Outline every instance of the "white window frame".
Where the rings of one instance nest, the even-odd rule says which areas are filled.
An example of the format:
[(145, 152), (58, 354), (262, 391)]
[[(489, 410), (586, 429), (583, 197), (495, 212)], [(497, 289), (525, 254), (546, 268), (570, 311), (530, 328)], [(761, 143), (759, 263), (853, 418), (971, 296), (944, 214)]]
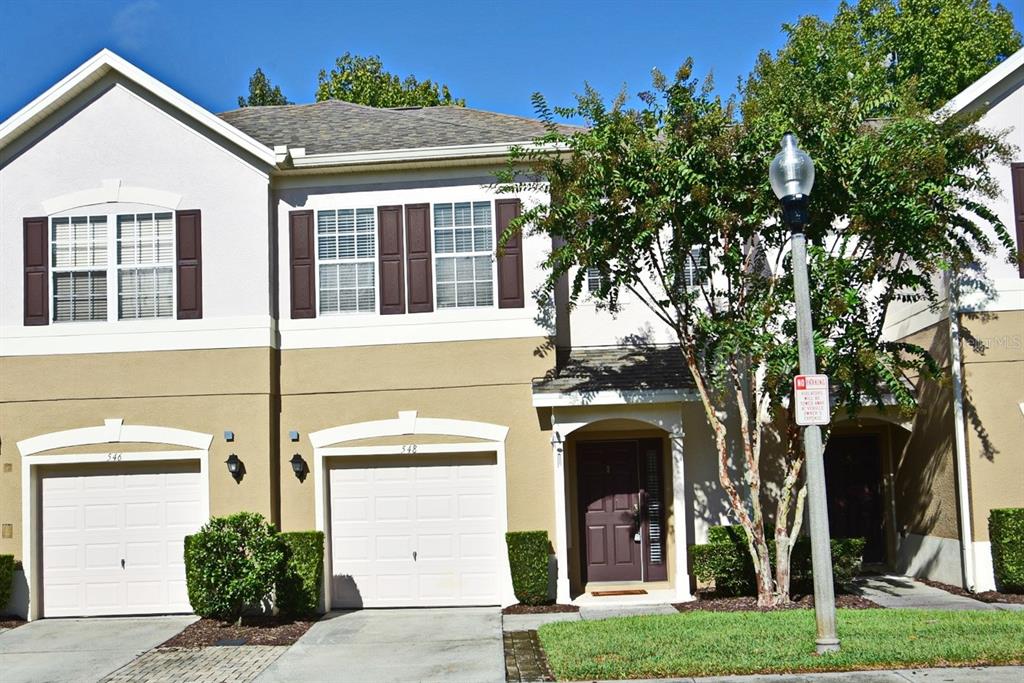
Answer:
[[(434, 311), (483, 310), (497, 308), (498, 300), (496, 262), (496, 209), (493, 199), (485, 197), (437, 202), (431, 202), (430, 207), (430, 237), (434, 306)], [(490, 256), (492, 299), (490, 305), (457, 306), (459, 305), (441, 307), (438, 294), (438, 269), (437, 264), (439, 259), (465, 257), (475, 258), (481, 256)], [(469, 203), (472, 217), (474, 204), (485, 202), (490, 205), (490, 223), (491, 249), (466, 252), (453, 251), (438, 254), (435, 237), (438, 228), (434, 219), (435, 206), (448, 204), (452, 207), (452, 226), (444, 226), (440, 230), (452, 230), (454, 250), (455, 241), (454, 232), (456, 228), (454, 221), (454, 205)], [(474, 225), (471, 218), (470, 231), (479, 226)], [(458, 282), (456, 279), (455, 284), (457, 289)]]
[[(176, 242), (177, 236), (175, 211), (170, 210), (125, 212), (114, 214), (115, 223), (113, 227), (113, 240), (114, 250), (112, 266), (115, 270), (115, 287), (114, 296), (116, 316), (116, 320), (137, 321), (166, 320), (175, 319), (177, 310), (177, 283)], [(118, 228), (117, 220), (123, 217), (130, 216), (137, 222), (139, 215), (152, 215), (155, 221), (156, 214), (169, 214), (171, 226), (171, 245), (170, 249), (172, 256), (168, 263), (134, 264), (123, 264), (119, 263), (117, 248), (120, 242), (117, 234)], [(120, 314), (121, 275), (122, 271), (137, 270), (154, 270), (168, 267), (171, 271), (171, 307), (169, 316), (122, 318)], [(108, 299), (108, 319), (110, 304)]]
[[(48, 217), (48, 252), (47, 256), (49, 263), (49, 322), (55, 324), (91, 323), (108, 321), (110, 316), (110, 292), (111, 288), (110, 267), (111, 252), (110, 247), (110, 236), (112, 229), (109, 215), (96, 212), (83, 212), (75, 215), (55, 216)], [(74, 319), (58, 321), (56, 317), (56, 300), (57, 296), (56, 275), (66, 273), (92, 273), (101, 271), (106, 278), (106, 316), (101, 319), (76, 320)], [(58, 266), (56, 255), (57, 240), (56, 235), (56, 220), (67, 221), (70, 230), (76, 218), (84, 217), (91, 226), (95, 219), (102, 218), (105, 222), (106, 235), (101, 243), (92, 238), (90, 242), (94, 250), (99, 243), (105, 246), (105, 262), (101, 265), (67, 266)], [(73, 239), (68, 245), (73, 254), (75, 243)], [(72, 294), (72, 316), (74, 298)]]
[[(316, 312), (316, 317), (327, 316), (378, 315), (380, 310), (379, 269), (379, 238), (378, 214), (376, 206), (362, 206), (349, 205), (330, 208), (314, 209), (315, 266)], [(355, 257), (348, 259), (335, 258), (331, 259), (321, 259), (319, 245), (319, 213), (324, 212), (335, 212), (353, 210), (353, 220), (357, 220), (358, 210), (368, 210), (372, 211), (373, 227), (371, 234), (374, 248), (372, 257)], [(349, 311), (321, 311), (321, 265), (373, 263), (373, 282), (374, 304), (373, 311), (358, 311), (358, 267), (356, 292), (357, 310)], [(357, 229), (354, 233), (354, 247), (358, 255)]]
[[(703, 264), (708, 264), (708, 258), (703, 246), (692, 246), (687, 255), (683, 273), (683, 286), (687, 289), (694, 289), (698, 288), (704, 283), (704, 279), (698, 280), (696, 279)], [(687, 279), (687, 272), (686, 268), (690, 268), (691, 277)]]
[[(117, 245), (118, 247), (117, 225), (118, 217), (151, 214), (171, 214), (171, 254), (177, 254), (176, 210), (155, 207), (148, 210), (139, 210), (111, 212), (69, 211), (47, 217), (49, 278), (48, 289), (49, 324), (67, 325), (112, 322), (147, 322), (176, 319), (177, 305), (177, 267), (176, 258), (171, 260), (171, 315), (166, 317), (134, 318), (120, 318), (120, 273), (122, 269), (141, 269), (167, 267), (163, 264), (135, 264), (122, 266), (118, 261)], [(107, 230), (105, 239), (107, 259), (104, 266), (84, 266), (56, 267), (54, 221), (64, 219), (69, 221), (83, 216), (88, 218), (101, 217), (106, 219)], [(103, 271), (106, 277), (106, 317), (102, 319), (57, 321), (55, 315), (55, 301), (56, 295), (55, 274), (67, 272), (92, 272)]]

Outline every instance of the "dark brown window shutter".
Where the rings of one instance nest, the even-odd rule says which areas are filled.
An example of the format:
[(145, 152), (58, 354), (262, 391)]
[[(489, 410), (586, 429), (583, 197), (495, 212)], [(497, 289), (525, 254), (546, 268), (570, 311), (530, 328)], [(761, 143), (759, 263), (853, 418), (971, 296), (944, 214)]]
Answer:
[(1024, 162), (1011, 163), (1012, 190), (1014, 209), (1014, 216), (1016, 227), (1018, 267), (1019, 276), (1024, 279)]
[(24, 260), (24, 326), (48, 325), (49, 320), (49, 267), (48, 221), (46, 217), (23, 218)]
[[(510, 238), (499, 251), (497, 262), (498, 303), (499, 308), (524, 308), (522, 237), (518, 232)], [(521, 204), (519, 199), (500, 199), (495, 201), (496, 225), (496, 243), (500, 244), (501, 236), (514, 218), (520, 214)]]
[(378, 245), (380, 314), (405, 314), (403, 227), (402, 206), (380, 206), (378, 210)]
[(406, 204), (405, 210), (409, 313), (432, 312), (433, 305), (430, 204)]
[(176, 232), (177, 302), (177, 319), (202, 319), (202, 263), (201, 214), (200, 210), (178, 210), (176, 214)]
[(290, 266), (291, 318), (316, 318), (315, 263), (314, 216), (312, 210), (289, 212)]

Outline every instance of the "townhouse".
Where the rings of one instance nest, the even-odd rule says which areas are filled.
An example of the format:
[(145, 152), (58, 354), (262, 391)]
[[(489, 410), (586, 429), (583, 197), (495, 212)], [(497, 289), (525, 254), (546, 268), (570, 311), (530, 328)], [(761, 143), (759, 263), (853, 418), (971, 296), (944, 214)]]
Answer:
[[(692, 593), (686, 546), (705, 539), (708, 526), (728, 521), (711, 436), (670, 337), (634, 302), (614, 318), (592, 306), (540, 308), (532, 295), (542, 282), (546, 237), (526, 234), (497, 251), (498, 237), (513, 217), (544, 194), (497, 194), (494, 175), (513, 145), (529, 143), (543, 131), (536, 121), (464, 108), (378, 109), (340, 102), (240, 109), (215, 116), (105, 49), (0, 125), (0, 553), (13, 553), (22, 564), (12, 608), (31, 617), (188, 612), (180, 540), (211, 516), (252, 509), (286, 530), (321, 529), (326, 535), (324, 607), (508, 604), (514, 602), (503, 537), (506, 530), (547, 529), (553, 542), (553, 587), (560, 601), (593, 600), (593, 588), (641, 588), (650, 600), (686, 600)], [(947, 440), (932, 444), (935, 429), (877, 414), (837, 427), (830, 449), (835, 496), (834, 533), (872, 536), (871, 559), (927, 573), (948, 560), (928, 562), (929, 538), (955, 540), (960, 517), (946, 502), (932, 515), (930, 495), (945, 502), (962, 479), (940, 476), (957, 462)], [(1024, 427), (996, 400), (989, 436), (998, 452), (983, 476), (1007, 482), (1002, 495), (974, 494), (975, 534), (988, 505), (1021, 504), (1019, 449)], [(998, 310), (1011, 338), (1023, 307), (1011, 293)], [(936, 321), (911, 331), (894, 323), (893, 334), (947, 336)], [(1020, 342), (999, 374), (1022, 371)], [(852, 505), (871, 514), (844, 514)]]

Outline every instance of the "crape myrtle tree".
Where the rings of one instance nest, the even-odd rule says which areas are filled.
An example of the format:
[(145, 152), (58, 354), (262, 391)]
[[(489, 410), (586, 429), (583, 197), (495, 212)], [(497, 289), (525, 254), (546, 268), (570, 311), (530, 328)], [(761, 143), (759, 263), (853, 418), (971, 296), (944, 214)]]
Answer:
[[(791, 551), (800, 531), (805, 497), (802, 443), (790, 408), (792, 379), (798, 368), (795, 317), (788, 247), (789, 233), (767, 179), (767, 167), (785, 130), (794, 130), (817, 166), (808, 233), (816, 350), (820, 371), (830, 376), (840, 409), (851, 415), (866, 404), (882, 407), (893, 397), (898, 411), (913, 411), (915, 398), (904, 382), (908, 376), (937, 379), (941, 369), (925, 348), (884, 338), (881, 326), (893, 301), (923, 301), (936, 306), (942, 297), (932, 284), (943, 272), (1013, 246), (1009, 234), (986, 204), (998, 194), (987, 164), (1006, 161), (1009, 153), (1000, 133), (981, 130), (971, 118), (938, 116), (919, 99), (916, 75), (893, 81), (891, 60), (879, 58), (857, 29), (859, 19), (844, 5), (833, 24), (811, 17), (786, 28), (790, 40), (777, 55), (762, 54), (737, 103), (713, 96), (711, 82), (694, 80), (690, 60), (670, 79), (655, 70), (651, 89), (639, 95), (640, 105), (627, 108), (624, 93), (609, 104), (589, 86), (572, 107), (552, 108), (541, 95), (534, 95), (535, 110), (549, 130), (535, 147), (516, 150), (499, 179), (500, 191), (547, 190), (550, 201), (527, 208), (503, 236), (522, 230), (549, 235), (554, 246), (546, 259), (546, 285), (538, 295), (549, 303), (559, 281), (568, 278), (570, 305), (580, 297), (589, 267), (601, 272), (597, 302), (615, 312), (624, 294), (641, 302), (674, 333), (714, 437), (719, 479), (735, 521), (744, 529), (756, 576), (759, 606), (789, 602)], [(583, 122), (585, 127), (575, 132), (556, 127), (559, 117)]]

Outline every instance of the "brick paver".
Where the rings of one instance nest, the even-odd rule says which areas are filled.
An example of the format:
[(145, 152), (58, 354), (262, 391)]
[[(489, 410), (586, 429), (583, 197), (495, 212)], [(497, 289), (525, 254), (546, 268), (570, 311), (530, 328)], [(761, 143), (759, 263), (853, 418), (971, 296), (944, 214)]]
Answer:
[(104, 679), (101, 683), (242, 683), (251, 681), (287, 650), (288, 646), (215, 646), (203, 648), (157, 648), (149, 651)]
[(519, 683), (553, 681), (544, 652), (539, 643), (536, 631), (507, 631), (503, 633), (506, 671), (506, 681), (513, 683)]

